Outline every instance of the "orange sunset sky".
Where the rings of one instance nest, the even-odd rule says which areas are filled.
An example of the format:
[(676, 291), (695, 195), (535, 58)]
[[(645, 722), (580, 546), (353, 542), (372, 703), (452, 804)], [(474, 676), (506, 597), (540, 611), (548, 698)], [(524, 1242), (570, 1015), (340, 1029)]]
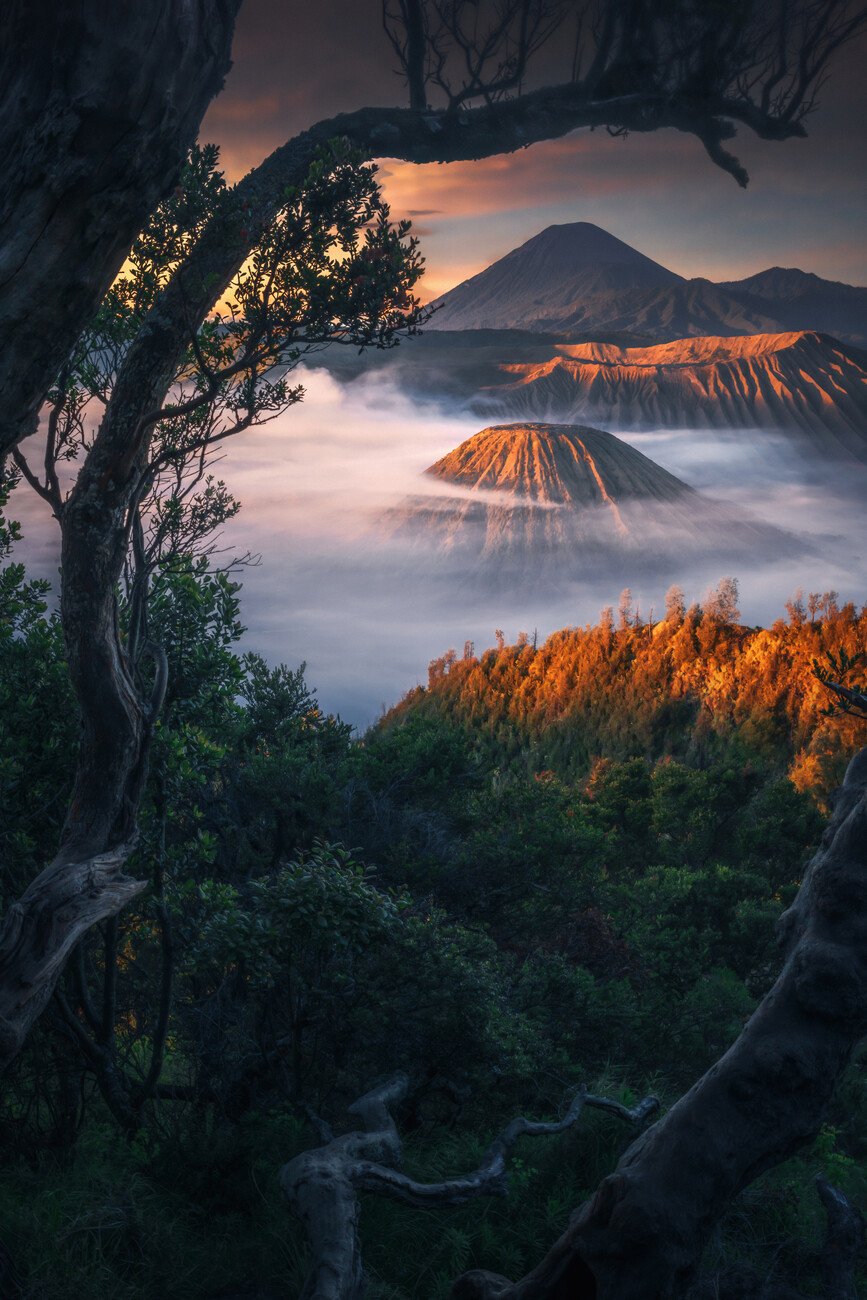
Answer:
[[(429, 299), (479, 270), (549, 224), (580, 220), (595, 222), (681, 274), (715, 279), (738, 278), (772, 265), (797, 266), (831, 279), (867, 284), (867, 92), (862, 45), (844, 50), (808, 124), (810, 138), (777, 144), (759, 142), (744, 129), (734, 147), (753, 178), (746, 192), (710, 163), (696, 139), (671, 131), (614, 140), (605, 131), (587, 132), (481, 162), (420, 167), (382, 159), (382, 180), (395, 216), (411, 216), (428, 264), (422, 296)], [(315, 121), (368, 104), (403, 103), (403, 89), (380, 26), (380, 0), (320, 0), (314, 5), (288, 0), (244, 0), (234, 43), (234, 67), (203, 123), (202, 140), (219, 142), (228, 178), (237, 179), (281, 143)]]

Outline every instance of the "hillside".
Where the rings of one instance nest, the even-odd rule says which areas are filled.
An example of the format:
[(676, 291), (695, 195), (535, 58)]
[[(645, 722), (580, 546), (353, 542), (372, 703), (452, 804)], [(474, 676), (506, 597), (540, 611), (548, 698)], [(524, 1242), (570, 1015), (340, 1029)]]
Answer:
[(789, 617), (766, 629), (740, 625), (737, 612), (711, 592), (704, 605), (685, 609), (681, 592), (672, 590), (662, 619), (648, 622), (627, 602), (616, 627), (609, 611), (596, 626), (566, 628), (551, 635), (537, 650), (524, 639), (460, 659), (452, 652), (432, 663), (428, 688), (412, 690), (385, 720), (386, 727), (413, 717), (433, 717), (470, 727), (481, 745), (501, 755), (527, 754), (523, 770), (551, 769), (563, 777), (583, 776), (599, 754), (618, 761), (635, 755), (656, 760), (670, 754), (700, 766), (730, 748), (741, 763), (770, 763), (788, 774), (798, 788), (826, 793), (840, 783), (848, 756), (863, 744), (864, 722), (853, 716), (827, 716), (829, 695), (813, 674), (813, 662), (844, 649), (852, 657), (867, 650), (867, 607), (839, 606), (834, 592), (788, 603)]
[(867, 346), (867, 288), (827, 280), (799, 269), (774, 267), (739, 281), (723, 282), (719, 287), (737, 298), (748, 311), (765, 311), (789, 330), (813, 329), (863, 347)]
[(867, 355), (816, 332), (730, 338), (710, 337), (639, 348), (602, 344), (559, 345), (556, 356), (542, 363), (505, 363), (501, 370), (510, 381), (490, 388), (472, 404), (480, 414), (602, 422), (626, 429), (669, 427), (714, 428), (773, 428), (795, 430), (821, 440), (823, 448), (867, 459)]

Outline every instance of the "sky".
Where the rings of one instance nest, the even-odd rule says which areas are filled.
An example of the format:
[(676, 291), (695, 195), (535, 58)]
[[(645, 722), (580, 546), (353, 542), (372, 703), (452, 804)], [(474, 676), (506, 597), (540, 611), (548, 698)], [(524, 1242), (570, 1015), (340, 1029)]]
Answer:
[[(584, 131), (510, 155), (477, 162), (418, 167), (385, 159), (380, 164), (385, 192), (395, 216), (411, 216), (428, 262), (423, 297), (434, 298), (553, 223), (591, 220), (680, 274), (715, 279), (740, 278), (772, 265), (796, 266), (831, 279), (867, 285), (867, 167), (867, 79), (862, 74), (864, 41), (843, 51), (808, 126), (809, 138), (781, 143), (760, 142), (743, 127), (734, 147), (752, 176), (746, 192), (710, 162), (696, 139), (673, 130), (613, 139), (605, 131)], [(315, 121), (368, 104), (402, 104), (404, 91), (379, 23), (380, 0), (322, 0), (304, 6), (284, 0), (244, 0), (233, 47), (233, 64), (224, 89), (207, 114), (200, 138), (219, 143), (228, 177), (237, 179), (276, 147)]]

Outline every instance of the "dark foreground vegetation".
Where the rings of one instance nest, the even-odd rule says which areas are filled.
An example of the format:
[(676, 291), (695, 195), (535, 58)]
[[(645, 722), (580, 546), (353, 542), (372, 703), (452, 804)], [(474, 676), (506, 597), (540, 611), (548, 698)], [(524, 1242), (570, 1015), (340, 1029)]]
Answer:
[[(618, 623), (558, 633), (537, 649), (528, 641), (434, 661), (428, 690), (413, 692), (361, 741), (319, 709), (302, 673), (238, 654), (238, 587), (199, 564), (179, 565), (156, 582), (149, 620), (169, 656), (169, 695), (155, 735), (135, 870), (152, 884), (133, 906), (86, 937), (7, 1077), (0, 1121), (3, 1297), (296, 1297), (307, 1270), (306, 1242), (277, 1185), (281, 1165), (321, 1140), (320, 1119), (346, 1128), (346, 1106), (378, 1080), (404, 1070), (410, 1081), (395, 1109), (408, 1174), (428, 1182), (477, 1169), (488, 1142), (515, 1114), (557, 1120), (582, 1085), (631, 1106), (651, 1092), (667, 1107), (722, 1054), (777, 973), (774, 922), (793, 897), (824, 820), (819, 809), (857, 743), (857, 718), (831, 718), (812, 663), (864, 650), (867, 615), (828, 596), (790, 604), (788, 620), (764, 631), (739, 625), (730, 584), (689, 611), (674, 592), (662, 622), (644, 623), (624, 601)], [(371, 1298), (446, 1297), (456, 1276), (478, 1266), (520, 1277), (612, 1167), (633, 1134), (616, 1118), (594, 1109), (564, 1134), (538, 1137), (514, 1148), (509, 1195), (426, 1211), (363, 1197), (361, 1230)], [(77, 734), (57, 622), (18, 566), (6, 565), (0, 587), (0, 824), (6, 897), (14, 897), (51, 852), (60, 832)], [(817, 1142), (742, 1193), (713, 1233), (696, 1295), (825, 1295), (819, 1256), (825, 1221), (813, 1178), (821, 1173), (867, 1211), (867, 1082), (858, 1056), (843, 1078)]]

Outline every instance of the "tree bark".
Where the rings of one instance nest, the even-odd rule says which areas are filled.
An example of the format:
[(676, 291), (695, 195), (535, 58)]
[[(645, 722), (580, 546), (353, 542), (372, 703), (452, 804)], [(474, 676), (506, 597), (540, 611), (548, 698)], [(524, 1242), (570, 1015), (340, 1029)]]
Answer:
[(113, 844), (127, 840), (133, 835), (145, 775), (150, 733), (146, 707), (135, 684), (119, 628), (116, 593), (127, 551), (126, 519), (129, 495), (126, 485), (111, 477), (110, 466), (98, 487), (84, 470), (62, 513), (61, 616), (70, 677), (81, 711), (82, 726), (75, 780), (62, 837), (64, 846), (82, 856), (102, 852)]
[(660, 1121), (636, 1140), (534, 1271), (515, 1285), (468, 1290), (455, 1286), (454, 1295), (501, 1300), (660, 1300), (683, 1295), (694, 1277), (708, 1234), (734, 1196), (767, 1169), (783, 1161), (815, 1137), (836, 1082), (867, 1026), (867, 750), (851, 762), (843, 787), (837, 792), (834, 814), (795, 901), (780, 922), (787, 955), (781, 975), (730, 1049)]
[(0, 461), (17, 441), (34, 431), (40, 406), (61, 365), (116, 274), (146, 216), (174, 184), (208, 103), (221, 87), (228, 68), (234, 22), (241, 0), (90, 0), (68, 5), (52, 0), (7, 0), (3, 13), (0, 61), (0, 172), (3, 176), (0, 226)]
[(817, 1191), (826, 1212), (827, 1225), (826, 1236), (820, 1259), (827, 1300), (858, 1300), (856, 1277), (858, 1258), (865, 1243), (865, 1224), (863, 1216), (847, 1197), (820, 1176), (816, 1181)]
[(131, 847), (124, 843), (106, 853), (77, 861), (64, 851), (31, 884), (18, 902), (12, 904), (5, 916), (0, 941), (0, 1071), (13, 1059), (31, 1026), (48, 1001), (69, 954), (91, 926), (119, 911), (144, 888), (144, 884), (125, 875), (123, 869)]
[(138, 464), (135, 460), (124, 478), (116, 464), (97, 459), (88, 462), (62, 512), (62, 558), (61, 613), (69, 670), (81, 712), (81, 733), (74, 785), (57, 857), (9, 911), (0, 930), (0, 1071), (8, 1064), (51, 995), (67, 955), (93, 923), (116, 915), (146, 884), (121, 875), (135, 837), (137, 817), (146, 778), (151, 735), (158, 702), (141, 698), (119, 629), (116, 591), (127, 550), (126, 521), (130, 488)]

